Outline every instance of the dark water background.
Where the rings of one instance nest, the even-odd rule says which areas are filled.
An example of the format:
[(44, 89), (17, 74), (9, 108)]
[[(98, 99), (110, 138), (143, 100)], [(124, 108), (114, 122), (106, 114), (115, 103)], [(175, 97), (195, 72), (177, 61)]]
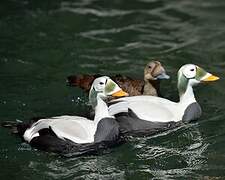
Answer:
[(0, 129), (0, 180), (23, 179), (142, 179), (225, 179), (225, 93), (224, 89), (225, 51), (225, 1), (221, 0), (98, 0), (44, 0), (0, 0), (0, 121), (17, 119), (25, 121), (32, 117), (39, 116), (52, 116), (66, 114), (76, 114), (85, 111), (85, 105), (87, 98), (80, 89), (67, 87), (64, 79), (71, 74), (85, 73), (122, 74), (142, 78), (144, 65), (152, 58), (160, 58), (165, 67), (172, 78), (162, 83), (162, 91), (165, 97), (176, 100), (177, 96), (176, 83), (176, 72), (182, 64), (194, 63), (221, 77), (220, 81), (207, 85), (202, 85), (196, 88), (196, 96), (203, 109), (203, 114), (197, 123), (186, 126), (174, 131), (147, 138), (131, 138), (130, 142), (114, 149), (103, 155), (71, 158), (64, 158), (32, 149), (27, 145), (21, 143), (20, 139), (13, 136), (5, 129)]

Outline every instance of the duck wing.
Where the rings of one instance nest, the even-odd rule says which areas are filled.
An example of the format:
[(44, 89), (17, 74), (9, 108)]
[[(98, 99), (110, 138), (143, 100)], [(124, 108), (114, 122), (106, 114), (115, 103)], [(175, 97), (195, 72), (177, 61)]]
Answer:
[(24, 139), (29, 142), (35, 137), (40, 136), (40, 131), (44, 129), (51, 129), (55, 134), (58, 138), (65, 140), (69, 140), (75, 143), (89, 143), (94, 141), (94, 134), (96, 130), (96, 128), (94, 125), (93, 121), (91, 121), (85, 118), (77, 116), (58, 116), (60, 117), (55, 117), (47, 119), (41, 119), (35, 123), (28, 129), (25, 131), (24, 135)]
[(64, 116), (63, 119), (67, 119), (63, 122), (61, 122), (61, 118), (56, 121), (53, 122), (51, 126), (52, 129), (56, 134), (59, 138), (64, 139), (68, 139), (76, 143), (80, 143), (78, 144), (85, 143), (89, 143), (94, 142), (94, 136), (96, 129), (95, 124), (94, 126), (94, 121), (89, 120), (85, 118), (76, 116)]
[(166, 99), (158, 97), (150, 96), (134, 96), (132, 97), (127, 97), (112, 101), (110, 106), (109, 107), (109, 111), (110, 115), (115, 115), (124, 112), (128, 112), (129, 108), (139, 119), (147, 120), (145, 121), (160, 122), (177, 121), (182, 120), (177, 117), (177, 103), (175, 103)]

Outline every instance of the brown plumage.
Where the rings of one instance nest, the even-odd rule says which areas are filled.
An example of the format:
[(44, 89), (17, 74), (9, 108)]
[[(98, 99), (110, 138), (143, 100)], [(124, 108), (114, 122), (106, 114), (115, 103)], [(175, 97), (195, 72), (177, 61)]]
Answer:
[[(115, 81), (124, 91), (128, 92), (130, 96), (140, 95), (145, 94), (143, 95), (148, 95), (159, 96), (160, 94), (159, 88), (160, 83), (160, 79), (168, 79), (169, 77), (166, 73), (164, 68), (159, 61), (151, 61), (145, 66), (144, 73), (144, 80), (134, 79), (124, 76), (121, 75), (111, 76), (111, 79)], [(68, 77), (68, 84), (71, 86), (75, 86), (79, 87), (83, 89), (87, 92), (89, 92), (92, 83), (94, 79), (102, 75), (99, 74), (95, 75), (90, 75), (85, 74), (81, 75), (73, 75)]]

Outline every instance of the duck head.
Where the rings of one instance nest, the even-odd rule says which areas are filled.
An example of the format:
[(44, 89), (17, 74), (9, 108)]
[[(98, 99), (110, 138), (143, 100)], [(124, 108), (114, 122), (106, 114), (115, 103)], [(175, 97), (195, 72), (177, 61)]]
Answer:
[(219, 77), (215, 76), (196, 65), (192, 64), (186, 64), (181, 67), (178, 72), (178, 83), (177, 85), (180, 97), (187, 91), (188, 87), (192, 87), (200, 83), (204, 82), (208, 82), (215, 81), (219, 79)]
[(89, 92), (89, 102), (92, 106), (94, 108), (97, 104), (97, 97), (99, 97), (104, 100), (111, 96), (114, 97), (119, 97), (128, 96), (128, 93), (124, 92), (115, 82), (108, 77), (106, 76), (101, 76), (103, 77), (96, 78), (93, 82), (93, 83)]
[(151, 81), (163, 79), (168, 79), (171, 77), (167, 75), (165, 70), (164, 68), (159, 61), (152, 61), (150, 62), (146, 65), (146, 66), (144, 70), (144, 80), (147, 81)]

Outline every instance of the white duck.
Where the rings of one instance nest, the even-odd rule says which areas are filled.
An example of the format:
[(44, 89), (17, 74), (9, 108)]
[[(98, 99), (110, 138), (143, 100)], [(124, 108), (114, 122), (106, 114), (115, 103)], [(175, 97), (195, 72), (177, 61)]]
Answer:
[(112, 144), (116, 143), (119, 137), (119, 128), (118, 124), (112, 116), (108, 112), (108, 105), (102, 100), (110, 96), (114, 96), (118, 97), (127, 95), (118, 85), (107, 76), (103, 76), (95, 79), (90, 90), (90, 99), (93, 105), (95, 103), (95, 114), (94, 121), (83, 117), (75, 116), (67, 116), (67, 115), (49, 118), (47, 119), (41, 119), (36, 122), (32, 124), (27, 129), (27, 125), (21, 124), (17, 125), (17, 129), (22, 136), (25, 141), (29, 143), (33, 146), (39, 149), (47, 151), (51, 151), (61, 153), (74, 153), (78, 152), (78, 154), (86, 153), (95, 150), (99, 148), (102, 142)]
[[(220, 78), (207, 72), (198, 66), (193, 64), (187, 64), (182, 66), (178, 72), (178, 81), (177, 85), (179, 93), (180, 98), (180, 102), (173, 102), (167, 99), (158, 97), (150, 96), (142, 96), (126, 97), (115, 100), (112, 101), (109, 107), (109, 111), (110, 115), (115, 115), (118, 119), (120, 126), (127, 131), (137, 130), (138, 131), (142, 129), (148, 130), (152, 128), (152, 125), (158, 128), (161, 128), (162, 123), (183, 121), (184, 122), (190, 122), (190, 121), (200, 117), (201, 113), (201, 109), (195, 98), (193, 91), (193, 86), (203, 82), (211, 81), (215, 81)], [(155, 124), (152, 122), (156, 122)]]

